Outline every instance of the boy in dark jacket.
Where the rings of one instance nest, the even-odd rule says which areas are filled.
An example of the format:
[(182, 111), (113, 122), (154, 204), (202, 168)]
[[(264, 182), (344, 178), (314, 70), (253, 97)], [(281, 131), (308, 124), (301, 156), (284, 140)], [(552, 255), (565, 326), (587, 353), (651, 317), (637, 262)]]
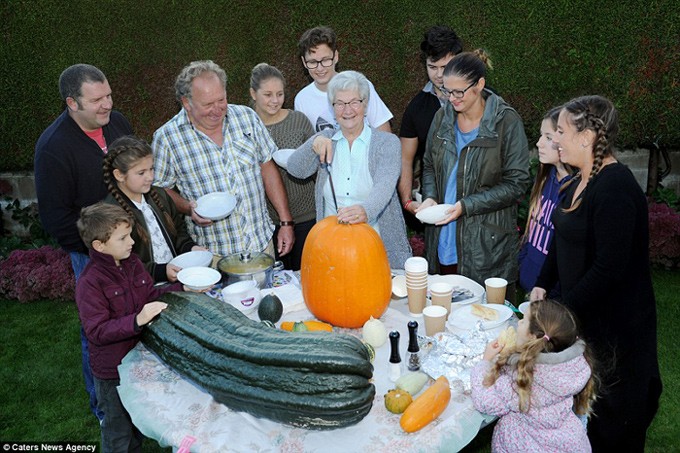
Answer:
[(153, 280), (137, 256), (131, 253), (134, 242), (130, 235), (134, 222), (121, 207), (100, 202), (82, 209), (77, 225), (81, 238), (89, 249), (90, 260), (77, 282), (76, 289), (76, 298), (80, 319), (88, 341), (91, 368), (94, 376), (98, 407), (105, 414), (101, 424), (102, 452), (141, 451), (143, 436), (132, 423), (129, 415), (122, 405), (116, 389), (120, 381), (117, 369), (123, 358), (139, 341), (143, 325), (147, 324), (168, 305), (155, 299), (165, 292), (183, 290), (181, 283), (155, 288)]

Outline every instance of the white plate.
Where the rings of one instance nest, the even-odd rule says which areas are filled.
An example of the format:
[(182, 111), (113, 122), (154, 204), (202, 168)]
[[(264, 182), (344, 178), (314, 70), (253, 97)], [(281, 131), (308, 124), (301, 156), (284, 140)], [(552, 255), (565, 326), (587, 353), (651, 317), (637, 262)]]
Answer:
[(220, 220), (226, 218), (234, 209), (236, 205), (236, 199), (234, 195), (226, 192), (212, 192), (201, 197), (196, 201), (197, 205), (195, 209), (196, 213), (205, 218), (212, 220)]
[(206, 251), (191, 251), (179, 255), (172, 259), (169, 263), (177, 266), (183, 269), (190, 267), (209, 267), (212, 262), (213, 258), (212, 252)]
[(485, 291), (483, 287), (473, 280), (458, 274), (453, 274), (449, 275), (433, 275), (429, 276), (429, 286), (438, 282), (445, 282), (451, 284), (454, 288), (463, 288), (469, 290), (473, 293), (473, 297), (458, 302), (454, 302), (454, 304), (464, 305), (474, 303), (480, 303)]
[(287, 170), (287, 162), (290, 157), (296, 150), (294, 149), (280, 149), (273, 153), (273, 158), (277, 165)]
[(504, 305), (498, 304), (485, 304), (484, 306), (499, 311), (499, 317), (497, 320), (489, 321), (485, 321), (481, 318), (472, 314), (472, 305), (465, 305), (458, 309), (452, 312), (447, 323), (456, 328), (469, 330), (473, 328), (478, 321), (482, 320), (482, 329), (487, 330), (499, 326), (511, 317), (513, 313), (512, 310)]
[(519, 305), (518, 309), (524, 316), (530, 304), (530, 302), (529, 301), (525, 302), (524, 302)]
[(434, 224), (440, 221), (445, 219), (447, 216), (446, 211), (452, 208), (454, 206), (450, 204), (437, 204), (439, 205), (432, 206), (416, 213), (416, 217), (423, 223)]
[(203, 291), (208, 289), (220, 281), (222, 275), (217, 270), (207, 267), (189, 267), (181, 270), (177, 275), (179, 281), (192, 290), (199, 291)]

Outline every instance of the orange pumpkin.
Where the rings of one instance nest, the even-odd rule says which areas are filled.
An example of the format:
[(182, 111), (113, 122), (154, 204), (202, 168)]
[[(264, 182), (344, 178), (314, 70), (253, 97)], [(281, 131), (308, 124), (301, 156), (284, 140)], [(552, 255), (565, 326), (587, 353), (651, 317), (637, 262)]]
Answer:
[(400, 421), (400, 425), (405, 432), (412, 433), (421, 429), (431, 422), (444, 412), (450, 401), (451, 393), (449, 382), (445, 376), (440, 376), (437, 380), (408, 406), (402, 415)]
[(391, 274), (387, 254), (381, 238), (373, 228), (366, 223), (354, 224), (339, 224), (336, 216), (329, 216), (316, 224), (309, 233), (306, 239), (301, 260), (301, 284), (304, 301), (311, 313), (318, 319), (339, 327), (354, 328), (362, 327), (371, 316), (377, 319), (385, 312), (391, 297)]

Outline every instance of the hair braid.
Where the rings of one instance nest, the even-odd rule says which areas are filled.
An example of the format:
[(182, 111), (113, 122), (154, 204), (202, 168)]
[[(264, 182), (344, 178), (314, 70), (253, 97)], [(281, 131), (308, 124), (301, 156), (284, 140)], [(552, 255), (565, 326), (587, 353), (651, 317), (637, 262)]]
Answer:
[(163, 214), (166, 221), (166, 227), (169, 232), (172, 236), (176, 236), (177, 232), (172, 218), (170, 214), (164, 207), (157, 192), (152, 189), (149, 193), (153, 201)]
[[(152, 155), (151, 150), (148, 144), (135, 137), (129, 136), (124, 136), (114, 141), (111, 145), (108, 152), (104, 158), (102, 168), (104, 181), (108, 190), (124, 210), (134, 219), (134, 212), (131, 206), (125, 199), (113, 172), (118, 170), (125, 175), (135, 163), (146, 156)], [(140, 222), (135, 222), (135, 230), (139, 238), (144, 244), (148, 244), (149, 240), (149, 234)]]

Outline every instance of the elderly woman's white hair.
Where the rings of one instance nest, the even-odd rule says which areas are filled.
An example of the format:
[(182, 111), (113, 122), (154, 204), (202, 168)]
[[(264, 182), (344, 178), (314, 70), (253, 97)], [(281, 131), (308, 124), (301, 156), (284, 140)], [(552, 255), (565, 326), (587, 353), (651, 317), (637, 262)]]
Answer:
[(364, 99), (364, 106), (367, 106), (370, 92), (368, 79), (361, 73), (356, 71), (349, 70), (340, 72), (332, 78), (328, 85), (327, 94), (331, 104), (335, 103), (336, 97), (338, 91), (356, 91), (358, 94), (360, 99)]

